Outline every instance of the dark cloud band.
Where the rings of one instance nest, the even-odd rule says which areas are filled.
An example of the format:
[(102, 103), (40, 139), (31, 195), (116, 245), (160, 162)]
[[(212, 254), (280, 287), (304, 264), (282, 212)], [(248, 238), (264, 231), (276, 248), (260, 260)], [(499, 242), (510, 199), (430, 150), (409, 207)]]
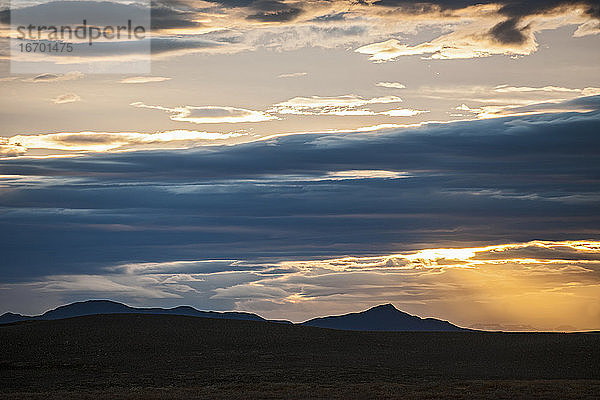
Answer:
[[(600, 157), (597, 130), (600, 113), (596, 112), (549, 114), (434, 125), (416, 129), (371, 133), (287, 136), (248, 144), (181, 151), (161, 151), (91, 155), (77, 158), (5, 159), (0, 162), (0, 174), (20, 178), (3, 178), (0, 204), (2, 208), (0, 242), (3, 259), (2, 279), (20, 279), (26, 276), (87, 271), (122, 262), (216, 259), (266, 259), (372, 254), (382, 254), (429, 245), (453, 245), (519, 242), (542, 238), (550, 240), (599, 238), (600, 214)], [(585, 98), (586, 105), (598, 104), (600, 97)]]
[(376, 6), (400, 8), (403, 12), (415, 14), (437, 12), (456, 11), (471, 6), (486, 4), (496, 4), (500, 6), (498, 13), (507, 18), (493, 27), (489, 33), (496, 41), (507, 44), (521, 44), (526, 40), (526, 36), (529, 26), (520, 26), (524, 17), (541, 14), (547, 14), (557, 10), (576, 7), (584, 7), (585, 13), (594, 18), (600, 19), (600, 2), (596, 0), (535, 0), (531, 1), (509, 0), (486, 1), (440, 0), (421, 2), (417, 2), (406, 0), (379, 0), (372, 3)]

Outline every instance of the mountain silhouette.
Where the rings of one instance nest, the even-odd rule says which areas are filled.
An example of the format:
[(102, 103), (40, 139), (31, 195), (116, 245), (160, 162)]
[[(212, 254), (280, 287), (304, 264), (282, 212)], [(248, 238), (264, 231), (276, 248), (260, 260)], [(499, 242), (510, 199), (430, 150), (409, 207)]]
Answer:
[(87, 300), (89, 301), (78, 302), (58, 307), (43, 314), (38, 316), (27, 316), (11, 313), (6, 313), (0, 316), (0, 324), (16, 322), (28, 320), (54, 320), (88, 315), (107, 314), (160, 314), (189, 316), (209, 318), (266, 321), (265, 319), (255, 314), (242, 312), (227, 312), (201, 311), (189, 306), (180, 306), (168, 309), (160, 308), (140, 308), (132, 307), (116, 302), (108, 300)]
[[(155, 314), (188, 316), (208, 318), (259, 321), (289, 324), (293, 324), (285, 320), (268, 320), (255, 314), (243, 312), (227, 312), (201, 311), (189, 306), (180, 306), (168, 309), (162, 308), (141, 308), (131, 307), (124, 304), (108, 300), (90, 300), (61, 306), (37, 316), (28, 316), (12, 313), (6, 313), (0, 316), (0, 324), (11, 323), (30, 320), (55, 320), (89, 315), (110, 314)], [(398, 310), (391, 304), (383, 304), (361, 312), (343, 315), (315, 318), (298, 325), (344, 330), (369, 331), (467, 331), (448, 322), (432, 318), (423, 319)]]
[(0, 316), (0, 324), (3, 324), (17, 322), (25, 320), (31, 318), (31, 317), (24, 316), (20, 314), (10, 313), (12, 312), (8, 312)]
[(309, 326), (342, 330), (369, 331), (468, 331), (468, 329), (458, 327), (446, 321), (430, 318), (421, 318), (401, 311), (397, 309), (391, 304), (385, 304), (374, 307), (362, 312), (348, 314), (336, 316), (331, 316), (312, 319), (301, 324)]

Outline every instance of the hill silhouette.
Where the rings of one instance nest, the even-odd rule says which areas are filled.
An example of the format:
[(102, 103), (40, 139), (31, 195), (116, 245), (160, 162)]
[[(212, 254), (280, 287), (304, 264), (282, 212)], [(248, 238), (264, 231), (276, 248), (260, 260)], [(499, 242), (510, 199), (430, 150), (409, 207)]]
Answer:
[[(180, 306), (172, 308), (139, 308), (108, 300), (89, 300), (61, 306), (37, 316), (28, 316), (12, 313), (6, 313), (0, 316), (0, 324), (12, 323), (29, 320), (55, 320), (89, 315), (112, 314), (150, 314), (186, 316), (221, 319), (246, 320), (292, 324), (285, 320), (268, 320), (256, 314), (243, 312), (229, 312), (201, 311), (189, 306)], [(384, 304), (359, 312), (336, 316), (331, 316), (316, 318), (299, 324), (301, 325), (344, 330), (369, 331), (461, 331), (466, 330), (448, 322), (432, 318), (421, 318), (398, 310), (391, 304)]]
[(421, 318), (401, 311), (397, 309), (391, 304), (385, 304), (374, 307), (362, 312), (346, 314), (344, 315), (315, 318), (305, 322), (301, 325), (342, 330), (369, 331), (463, 331), (468, 330), (454, 325), (446, 321), (430, 318)]
[(124, 304), (108, 300), (89, 300), (56, 307), (56, 309), (50, 310), (39, 316), (25, 316), (20, 314), (10, 313), (6, 313), (0, 316), (0, 324), (17, 322), (28, 320), (55, 320), (89, 315), (110, 314), (149, 314), (172, 315), (200, 317), (208, 318), (265, 321), (265, 319), (255, 314), (242, 312), (229, 312), (201, 311), (189, 306), (180, 306), (172, 308), (143, 308), (131, 307)]

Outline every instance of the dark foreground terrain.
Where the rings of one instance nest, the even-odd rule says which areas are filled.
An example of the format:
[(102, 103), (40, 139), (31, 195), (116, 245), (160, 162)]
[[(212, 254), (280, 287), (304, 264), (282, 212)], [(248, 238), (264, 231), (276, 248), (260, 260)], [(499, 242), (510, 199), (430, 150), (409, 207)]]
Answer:
[(228, 320), (160, 315), (96, 315), (50, 321), (21, 322), (0, 327), (0, 399), (37, 398), (42, 399), (142, 399), (209, 398), (213, 399), (284, 398), (298, 399), (313, 398), (388, 398), (417, 399), (445, 398), (534, 399), (597, 399), (600, 391), (600, 334), (520, 334), (464, 332), (354, 332), (254, 321)]

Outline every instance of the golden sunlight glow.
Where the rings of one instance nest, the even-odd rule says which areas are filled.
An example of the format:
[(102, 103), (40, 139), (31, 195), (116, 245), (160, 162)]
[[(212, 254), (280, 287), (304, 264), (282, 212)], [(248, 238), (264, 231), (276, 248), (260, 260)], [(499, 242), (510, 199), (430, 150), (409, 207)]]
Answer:
[[(600, 241), (536, 241), (466, 248), (448, 248), (428, 249), (379, 257), (348, 257), (320, 260), (287, 261), (261, 266), (274, 273), (251, 284), (219, 289), (215, 298), (235, 298), (240, 308), (251, 309), (259, 304), (256, 294), (283, 289), (284, 295), (273, 296), (269, 301), (281, 307), (300, 307), (306, 310), (329, 307), (333, 304), (342, 304), (351, 297), (354, 310), (357, 304), (372, 305), (392, 301), (406, 311), (423, 316), (433, 316), (451, 320), (463, 326), (485, 329), (518, 330), (592, 330), (600, 327)], [(277, 275), (276, 271), (281, 269), (295, 272)]]

